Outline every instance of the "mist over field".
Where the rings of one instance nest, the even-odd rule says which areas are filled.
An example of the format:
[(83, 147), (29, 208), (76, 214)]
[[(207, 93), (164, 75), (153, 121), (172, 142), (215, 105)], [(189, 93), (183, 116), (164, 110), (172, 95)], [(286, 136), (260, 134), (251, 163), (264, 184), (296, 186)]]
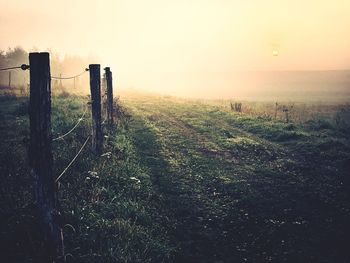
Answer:
[(152, 91), (160, 94), (184, 97), (211, 99), (231, 99), (267, 101), (281, 100), (286, 101), (310, 101), (314, 102), (343, 103), (350, 102), (350, 70), (334, 70), (330, 71), (272, 71), (256, 72), (248, 71), (221, 73), (195, 73), (191, 72), (187, 73), (161, 73), (155, 78), (144, 79), (142, 83), (136, 83), (128, 87), (145, 91)]
[[(0, 6), (2, 11), (0, 29), (1, 40), (0, 49), (6, 52), (9, 47), (21, 46), (25, 50), (52, 50), (52, 58), (66, 60), (64, 67), (58, 68), (56, 63), (52, 63), (52, 74), (74, 75), (89, 63), (99, 63), (114, 68), (116, 85), (122, 89), (134, 89), (182, 97), (218, 98), (225, 99), (233, 98), (263, 100), (324, 100), (346, 102), (349, 98), (350, 40), (348, 26), (350, 22), (350, 3), (345, 0), (311, 0), (306, 2), (301, 0), (277, 2), (272, 0), (243, 2), (234, 0), (217, 2), (206, 0), (177, 1), (177, 2), (154, 0), (145, 2), (140, 0), (124, 1), (105, 1), (89, 4), (82, 0), (71, 2), (67, 0), (50, 2), (42, 0), (38, 0), (32, 3), (21, 0), (1, 1)], [(25, 29), (17, 21), (17, 17), (21, 17), (26, 23)], [(81, 62), (77, 68), (74, 59), (80, 57)], [(0, 73), (2, 85), (5, 73)], [(66, 58), (73, 58), (69, 64)]]
[(350, 0), (218, 0), (103, 0), (97, 1), (75, 0), (0, 0), (0, 262), (13, 263), (242, 263), (350, 263)]
[[(309, 70), (289, 71), (243, 71), (221, 72), (178, 72), (174, 73), (162, 72), (144, 77), (130, 76), (127, 82), (124, 75), (115, 74), (116, 90), (120, 89), (124, 91), (140, 91), (187, 98), (252, 100), (259, 101), (286, 101), (336, 103), (350, 103), (350, 70)], [(87, 67), (89, 59), (77, 56), (61, 56), (54, 52), (51, 62), (51, 71), (53, 76), (67, 76), (72, 73), (77, 73)], [(28, 63), (28, 52), (19, 46), (0, 53), (0, 66)], [(75, 90), (73, 80), (62, 83), (56, 80), (52, 85), (57, 86), (61, 83), (68, 91), (88, 94), (88, 79), (85, 75), (76, 79)], [(11, 81), (14, 86), (28, 85), (29, 81), (28, 76), (25, 72), (18, 70), (11, 73)], [(2, 71), (0, 75), (0, 86), (7, 86), (9, 79), (8, 72)]]

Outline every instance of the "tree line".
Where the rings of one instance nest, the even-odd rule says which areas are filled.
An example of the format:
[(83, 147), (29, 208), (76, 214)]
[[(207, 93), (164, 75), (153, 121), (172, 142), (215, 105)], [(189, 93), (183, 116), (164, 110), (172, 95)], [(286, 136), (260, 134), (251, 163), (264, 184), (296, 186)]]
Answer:
[[(49, 50), (51, 57), (50, 67), (51, 67), (52, 76), (67, 76), (78, 73), (89, 64), (88, 59), (77, 56), (66, 55), (62, 57), (57, 53)], [(19, 46), (12, 48), (11, 47), (6, 50), (0, 50), (0, 68), (3, 68), (15, 66), (19, 66), (22, 64), (29, 64), (28, 58), (29, 54), (26, 50)], [(12, 70), (10, 74), (9, 71), (0, 71), (0, 86), (4, 88), (10, 88), (27, 87), (29, 84), (29, 77), (28, 73), (19, 69), (20, 70)], [(83, 76), (75, 81), (65, 81), (53, 80), (52, 83), (53, 88), (58, 88), (71, 89), (74, 87), (77, 89), (84, 87), (88, 89), (88, 76)], [(34, 49), (29, 52), (35, 51)]]

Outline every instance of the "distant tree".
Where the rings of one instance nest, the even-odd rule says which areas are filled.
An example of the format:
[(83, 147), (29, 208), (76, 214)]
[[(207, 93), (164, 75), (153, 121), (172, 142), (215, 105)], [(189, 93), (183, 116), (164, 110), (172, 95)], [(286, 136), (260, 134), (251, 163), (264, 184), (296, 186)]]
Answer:
[(13, 66), (15, 66), (19, 64), (28, 64), (28, 52), (23, 49), (24, 48), (19, 47), (15, 47), (14, 49), (9, 48), (9, 49), (6, 53), (6, 57), (8, 61), (9, 64), (13, 64)]
[(5, 52), (6, 51), (0, 50), (0, 66), (1, 68), (5, 67), (6, 63), (6, 59)]
[[(9, 48), (6, 52), (2, 50), (0, 52), (0, 66), (1, 68), (6, 67), (19, 66), (22, 64), (28, 64), (28, 52), (26, 51), (21, 47), (18, 46), (14, 48)], [(20, 70), (16, 70), (11, 72), (11, 83), (16, 86), (25, 86), (28, 81), (28, 73)], [(8, 82), (9, 75), (8, 71), (3, 71), (1, 72), (0, 73), (0, 84), (6, 85)]]
[[(87, 59), (82, 57), (65, 55), (62, 59), (58, 53), (48, 49), (47, 50), (50, 54), (50, 68), (52, 76), (69, 76), (75, 75), (83, 71), (88, 66), (89, 62)], [(7, 51), (0, 50), (0, 68), (18, 66), (22, 64), (28, 64), (28, 52), (18, 45), (17, 47), (12, 48), (8, 48)], [(28, 71), (23, 71), (19, 69), (11, 71), (11, 86), (18, 87), (22, 86), (26, 87), (29, 82), (29, 76)], [(70, 91), (75, 85), (76, 89), (88, 90), (89, 82), (88, 74), (84, 74), (84, 75), (74, 80), (70, 80), (62, 81), (62, 85)], [(9, 81), (9, 75), (8, 71), (0, 71), (0, 85), (8, 85)], [(57, 81), (52, 83), (54, 92), (60, 88)], [(33, 48), (28, 51), (31, 52), (39, 52), (38, 48)]]

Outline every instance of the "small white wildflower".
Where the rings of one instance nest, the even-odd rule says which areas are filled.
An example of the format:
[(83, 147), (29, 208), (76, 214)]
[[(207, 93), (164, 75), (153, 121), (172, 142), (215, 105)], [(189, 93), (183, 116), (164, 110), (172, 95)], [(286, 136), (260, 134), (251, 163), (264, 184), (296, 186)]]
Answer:
[(107, 152), (103, 154), (102, 153), (101, 157), (105, 157), (106, 156), (108, 158), (110, 158), (112, 153), (111, 152)]
[(131, 180), (138, 184), (142, 182), (137, 178), (135, 177), (130, 177), (130, 181)]

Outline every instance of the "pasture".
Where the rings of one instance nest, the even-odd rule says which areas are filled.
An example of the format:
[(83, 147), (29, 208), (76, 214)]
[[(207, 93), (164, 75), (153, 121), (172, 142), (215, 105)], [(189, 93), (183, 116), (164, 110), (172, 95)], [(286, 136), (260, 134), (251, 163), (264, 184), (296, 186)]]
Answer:
[[(350, 240), (350, 146), (349, 105), (305, 103), (294, 103), (288, 124), (280, 111), (275, 118), (275, 102), (242, 102), (242, 112), (230, 111), (230, 101), (188, 100), (161, 96), (122, 94), (117, 103), (115, 127), (104, 137), (104, 150), (101, 156), (93, 156), (88, 146), (60, 181), (58, 194), (61, 205), (66, 262), (348, 262), (350, 258), (348, 247)], [(33, 186), (27, 163), (27, 150), (29, 134), (28, 98), (6, 94), (0, 98), (0, 141), (1, 205), (0, 230), (7, 242), (1, 245), (3, 262), (37, 262), (40, 249), (37, 233), (38, 227), (34, 207)], [(82, 96), (63, 94), (52, 96), (52, 127), (54, 136), (60, 136), (72, 127), (85, 110), (87, 99)], [(90, 132), (90, 117), (88, 113), (75, 132), (61, 140), (53, 142), (54, 172), (57, 176), (75, 155)]]

